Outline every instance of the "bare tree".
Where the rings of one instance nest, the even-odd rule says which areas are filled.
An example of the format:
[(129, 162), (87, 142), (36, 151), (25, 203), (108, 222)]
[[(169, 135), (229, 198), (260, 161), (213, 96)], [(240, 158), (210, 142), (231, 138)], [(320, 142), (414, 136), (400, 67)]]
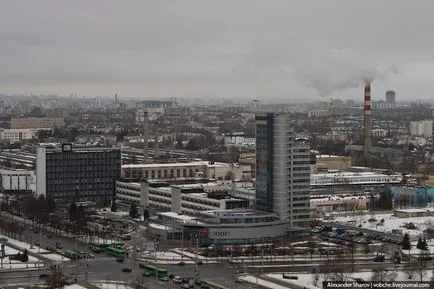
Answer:
[(387, 269), (383, 267), (381, 267), (373, 269), (372, 273), (371, 281), (375, 281), (386, 282), (395, 280), (398, 274), (396, 272), (392, 271), (387, 271)]
[(429, 253), (425, 251), (421, 251), (421, 253), (419, 256), (417, 260), (414, 264), (414, 270), (416, 274), (419, 278), (421, 282), (422, 282), (427, 272), (426, 272), (428, 268), (428, 261), (430, 258)]
[(130, 286), (134, 289), (148, 289), (148, 287), (146, 285), (146, 278), (145, 280), (144, 276), (140, 275), (140, 276), (136, 278), (136, 279), (131, 282)]
[(415, 272), (415, 263), (407, 263), (404, 268), (404, 271), (407, 273), (408, 279), (412, 280), (410, 279), (412, 279)]
[(63, 273), (60, 267), (53, 265), (55, 266), (51, 266), (51, 273), (50, 277), (46, 280), (47, 289), (55, 289), (62, 288), (68, 285), (68, 280), (66, 276)]

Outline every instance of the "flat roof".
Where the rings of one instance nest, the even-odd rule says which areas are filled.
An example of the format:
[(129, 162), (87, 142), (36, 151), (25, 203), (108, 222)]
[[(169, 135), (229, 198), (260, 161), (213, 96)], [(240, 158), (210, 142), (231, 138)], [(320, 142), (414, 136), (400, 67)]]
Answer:
[(209, 166), (214, 166), (223, 167), (230, 166), (230, 164), (224, 163), (213, 163), (213, 164), (207, 161), (196, 161), (192, 162), (188, 162), (168, 163), (162, 163), (142, 164), (128, 164), (122, 165), (122, 168), (157, 168), (164, 167), (168, 168), (173, 167), (187, 167), (204, 166), (211, 167)]

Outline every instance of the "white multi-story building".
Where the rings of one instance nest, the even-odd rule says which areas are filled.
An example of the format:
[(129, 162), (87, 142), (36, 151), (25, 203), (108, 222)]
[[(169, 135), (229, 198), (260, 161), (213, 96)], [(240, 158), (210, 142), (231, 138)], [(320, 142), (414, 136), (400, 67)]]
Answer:
[(197, 161), (195, 162), (177, 163), (133, 164), (123, 165), (121, 174), (123, 179), (130, 180), (136, 180), (141, 178), (150, 179), (165, 179), (188, 178), (197, 177), (212, 178), (218, 180), (226, 180), (224, 179), (237, 180), (248, 179), (251, 174), (251, 167), (247, 165), (243, 165), (222, 163), (203, 161)]
[(410, 124), (410, 135), (415, 136), (432, 137), (433, 135), (433, 121), (431, 120), (424, 120), (422, 121), (411, 121)]
[(389, 183), (392, 184), (399, 184), (402, 180), (402, 175), (390, 175), (382, 174), (374, 172), (344, 172), (338, 171), (336, 172), (313, 174), (310, 177), (310, 182), (312, 187), (329, 186), (356, 185), (376, 185)]
[(36, 138), (38, 130), (34, 129), (6, 129), (1, 131), (0, 132), (0, 140), (4, 140), (8, 141), (12, 143), (20, 142), (24, 140), (29, 140), (35, 138)]
[(224, 142), (226, 146), (254, 146), (256, 142), (255, 136), (250, 136), (246, 135), (242, 132), (233, 132), (235, 133), (228, 134), (224, 136)]
[(36, 179), (35, 172), (32, 170), (8, 169), (0, 169), (0, 188), (6, 191), (29, 191), (36, 192)]
[(241, 208), (249, 208), (249, 201), (241, 198), (236, 198), (228, 194), (228, 184), (215, 182), (199, 184), (193, 184), (171, 185), (166, 182), (157, 182), (152, 181), (139, 183), (118, 181), (116, 183), (116, 199), (118, 203), (129, 204), (134, 203), (138, 205), (142, 208), (148, 208), (155, 211), (167, 211), (194, 216), (200, 211), (212, 210), (219, 209), (223, 210)]
[(268, 113), (266, 115), (256, 115), (256, 208), (261, 211), (272, 212), (276, 213), (282, 221), (289, 221), (290, 229), (294, 234), (305, 233), (310, 223), (310, 150), (309, 146), (304, 143), (304, 140), (297, 140), (289, 116), (285, 114), (278, 114)]

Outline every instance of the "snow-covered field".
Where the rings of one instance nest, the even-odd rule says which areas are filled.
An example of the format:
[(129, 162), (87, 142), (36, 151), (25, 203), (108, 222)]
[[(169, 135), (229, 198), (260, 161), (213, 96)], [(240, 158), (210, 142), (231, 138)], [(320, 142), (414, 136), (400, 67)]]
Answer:
[[(350, 222), (354, 222), (353, 224), (357, 227), (361, 224), (363, 228), (368, 229), (375, 230), (383, 232), (390, 232), (394, 229), (398, 229), (402, 230), (403, 234), (407, 233), (411, 235), (416, 235), (420, 234), (427, 228), (427, 224), (430, 223), (434, 224), (434, 216), (426, 217), (420, 217), (402, 218), (396, 217), (391, 214), (379, 214), (373, 215), (367, 214), (369, 215), (357, 215), (341, 217), (335, 217), (333, 221), (339, 222), (344, 224)], [(413, 223), (418, 229), (411, 230), (404, 228), (403, 225), (407, 223)], [(372, 217), (376, 219), (376, 222), (367, 222)], [(384, 224), (380, 226), (380, 221), (384, 218)]]
[[(322, 281), (321, 274), (316, 286), (314, 283), (314, 274), (293, 274), (298, 276), (298, 280), (294, 280), (284, 279), (283, 278), (281, 273), (274, 273), (272, 274), (267, 274), (266, 276), (279, 281), (282, 282), (288, 283), (288, 285), (293, 284), (297, 286), (306, 287), (306, 289), (322, 289)], [(347, 281), (354, 281), (357, 277), (366, 281), (371, 281), (372, 276), (372, 272), (365, 272), (351, 273), (345, 276)], [(398, 281), (410, 281), (406, 272), (402, 271), (394, 271), (397, 273), (397, 277), (393, 280)], [(432, 277), (432, 270), (427, 270), (425, 275), (423, 279), (425, 281), (430, 281)], [(418, 275), (415, 272), (412, 280), (420, 280)], [(256, 281), (256, 277), (252, 276)]]
[[(2, 269), (18, 269), (33, 268), (39, 266), (43, 266), (43, 263), (39, 262), (37, 258), (30, 256), (28, 257), (28, 261), (26, 262), (22, 262), (18, 260), (11, 260), (8, 255), (16, 254), (20, 251), (18, 251), (12, 248), (5, 246), (5, 253), (6, 257), (3, 260), (3, 268), (0, 267), (0, 271)], [(23, 253), (22, 250), (21, 253)]]

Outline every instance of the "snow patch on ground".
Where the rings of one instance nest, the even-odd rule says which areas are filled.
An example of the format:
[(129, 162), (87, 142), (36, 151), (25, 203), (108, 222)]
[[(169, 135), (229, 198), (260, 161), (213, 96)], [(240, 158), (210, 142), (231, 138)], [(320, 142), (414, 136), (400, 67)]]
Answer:
[[(434, 216), (422, 217), (401, 218), (397, 217), (392, 214), (376, 214), (374, 215), (369, 214), (365, 215), (361, 215), (345, 216), (335, 217), (333, 221), (339, 222), (347, 225), (349, 221), (353, 221), (356, 227), (362, 224), (362, 228), (380, 231), (381, 232), (390, 232), (395, 229), (399, 229), (402, 230), (403, 234), (407, 233), (410, 235), (417, 235), (422, 234), (427, 227), (427, 222), (431, 222), (434, 223)], [(412, 222), (418, 229), (410, 230), (403, 227), (404, 224)], [(371, 218), (375, 218), (377, 222), (367, 222)], [(379, 226), (379, 224), (382, 219), (384, 219), (384, 224)]]
[[(266, 276), (276, 280), (282, 282), (288, 283), (288, 285), (292, 284), (297, 286), (306, 287), (306, 289), (322, 289), (322, 281), (321, 274), (316, 286), (314, 283), (314, 274), (302, 274), (296, 273), (295, 276), (298, 276), (298, 280), (294, 280), (284, 279), (281, 273), (274, 273), (272, 274), (267, 274)], [(346, 274), (347, 280), (353, 281), (357, 278), (363, 279), (365, 281), (371, 281), (372, 275), (372, 271), (368, 271), (364, 272), (361, 272)], [(406, 272), (402, 271), (395, 271), (398, 275), (395, 281), (410, 281)], [(430, 281), (433, 275), (432, 270), (427, 270), (423, 280), (426, 281)], [(415, 272), (412, 280), (420, 280), (418, 275)], [(252, 277), (256, 280), (256, 276), (250, 276)]]

